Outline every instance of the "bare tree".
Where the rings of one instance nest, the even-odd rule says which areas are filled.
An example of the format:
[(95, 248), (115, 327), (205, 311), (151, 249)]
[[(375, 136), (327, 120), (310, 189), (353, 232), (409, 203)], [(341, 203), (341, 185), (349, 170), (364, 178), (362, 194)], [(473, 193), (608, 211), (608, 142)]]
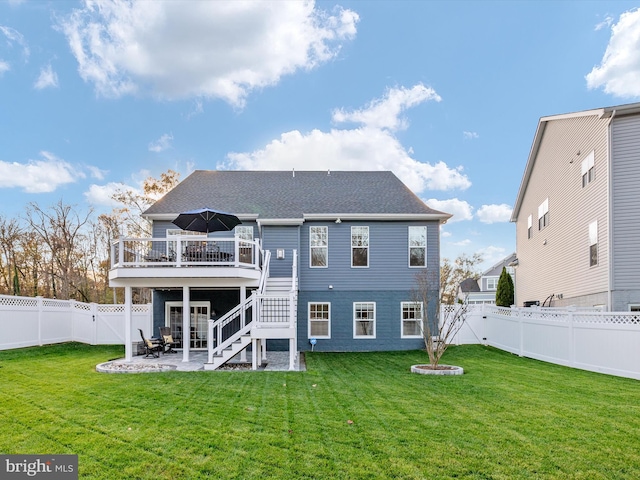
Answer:
[(110, 215), (121, 227), (120, 232), (126, 236), (141, 237), (151, 237), (151, 224), (141, 216), (144, 211), (178, 184), (180, 179), (180, 174), (170, 169), (166, 172), (160, 174), (160, 178), (149, 177), (143, 181), (141, 192), (130, 187), (117, 190), (112, 196), (113, 200), (117, 201), (120, 205), (114, 209)]
[(72, 206), (65, 205), (61, 200), (47, 210), (42, 209), (35, 203), (31, 203), (27, 212), (27, 221), (30, 227), (42, 240), (47, 247), (50, 263), (46, 268), (49, 272), (54, 296), (65, 299), (79, 297), (86, 302), (87, 296), (83, 284), (85, 277), (81, 264), (82, 258), (86, 253), (82, 247), (87, 237), (84, 228), (93, 212), (91, 210), (83, 216)]
[(468, 312), (468, 304), (446, 305), (441, 309), (437, 302), (433, 309), (434, 298), (438, 299), (433, 294), (433, 281), (428, 272), (424, 271), (416, 274), (416, 285), (413, 295), (415, 304), (420, 306), (423, 312), (431, 312), (435, 311), (435, 315), (420, 315), (420, 327), (426, 350), (429, 357), (429, 364), (431, 369), (438, 369), (440, 360), (455, 336), (463, 325)]
[(443, 258), (440, 270), (440, 301), (444, 304), (454, 304), (456, 300), (458, 287), (462, 281), (468, 278), (473, 278), (477, 280), (481, 274), (477, 269), (483, 260), (482, 255), (475, 253), (470, 257), (464, 254), (455, 259), (453, 265), (448, 258)]
[(19, 284), (19, 269), (18, 264), (21, 259), (19, 244), (20, 239), (23, 232), (16, 219), (8, 220), (0, 215), (0, 291), (17, 295), (16, 288)]

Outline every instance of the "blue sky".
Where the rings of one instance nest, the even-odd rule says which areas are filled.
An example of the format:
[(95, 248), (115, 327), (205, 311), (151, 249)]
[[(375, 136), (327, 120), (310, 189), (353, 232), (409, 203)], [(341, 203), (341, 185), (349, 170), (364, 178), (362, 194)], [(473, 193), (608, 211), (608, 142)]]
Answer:
[(46, 208), (59, 200), (98, 212), (111, 210), (110, 195), (120, 185), (138, 188), (142, 179), (174, 168), (185, 178), (194, 169), (392, 170), (432, 207), (455, 215), (442, 229), (441, 248), (443, 258), (481, 252), (487, 267), (515, 251), (515, 227), (509, 220), (539, 117), (632, 102), (640, 99), (640, 12), (637, 1), (498, 1), (413, 1), (267, 2), (145, 1), (92, 2), (4, 0), (0, 2), (0, 215), (10, 218), (23, 214), (29, 201)]

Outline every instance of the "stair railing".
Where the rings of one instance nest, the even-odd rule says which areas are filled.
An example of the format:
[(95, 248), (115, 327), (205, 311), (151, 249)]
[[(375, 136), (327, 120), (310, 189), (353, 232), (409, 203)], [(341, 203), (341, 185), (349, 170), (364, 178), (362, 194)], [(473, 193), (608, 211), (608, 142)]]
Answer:
[[(242, 336), (250, 331), (257, 308), (257, 299), (264, 291), (268, 275), (270, 260), (270, 251), (264, 251), (261, 274), (258, 289), (242, 302), (230, 311), (217, 320), (209, 320), (208, 325), (208, 363), (213, 363), (213, 355), (220, 355), (222, 351)], [(237, 327), (234, 329), (232, 322), (237, 322)], [(250, 315), (246, 314), (250, 311)], [(223, 335), (227, 335), (225, 339)]]

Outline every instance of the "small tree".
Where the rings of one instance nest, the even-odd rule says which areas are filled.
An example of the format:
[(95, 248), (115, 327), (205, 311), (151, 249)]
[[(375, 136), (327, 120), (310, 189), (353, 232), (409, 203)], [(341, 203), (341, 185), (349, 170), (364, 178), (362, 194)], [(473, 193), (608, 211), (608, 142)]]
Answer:
[[(446, 305), (442, 309), (438, 300), (438, 291), (433, 289), (433, 280), (426, 271), (416, 274), (416, 286), (414, 292), (415, 302), (422, 305), (421, 326), (421, 331), (427, 353), (429, 357), (429, 364), (431, 369), (437, 370), (441, 358), (464, 323), (468, 312), (468, 305), (467, 301), (457, 305)], [(433, 313), (429, 319), (428, 312)], [(433, 304), (435, 308), (428, 308)]]
[(499, 279), (496, 294), (496, 306), (509, 307), (514, 304), (514, 285), (511, 276), (507, 271), (504, 266)]

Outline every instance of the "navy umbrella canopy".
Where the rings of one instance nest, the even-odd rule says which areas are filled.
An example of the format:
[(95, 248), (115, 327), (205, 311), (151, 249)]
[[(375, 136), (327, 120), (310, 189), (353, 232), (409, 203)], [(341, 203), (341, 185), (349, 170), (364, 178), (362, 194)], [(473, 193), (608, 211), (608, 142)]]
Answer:
[(202, 208), (181, 213), (172, 223), (184, 230), (203, 232), (207, 233), (217, 231), (230, 231), (237, 225), (242, 223), (236, 215), (207, 208)]

